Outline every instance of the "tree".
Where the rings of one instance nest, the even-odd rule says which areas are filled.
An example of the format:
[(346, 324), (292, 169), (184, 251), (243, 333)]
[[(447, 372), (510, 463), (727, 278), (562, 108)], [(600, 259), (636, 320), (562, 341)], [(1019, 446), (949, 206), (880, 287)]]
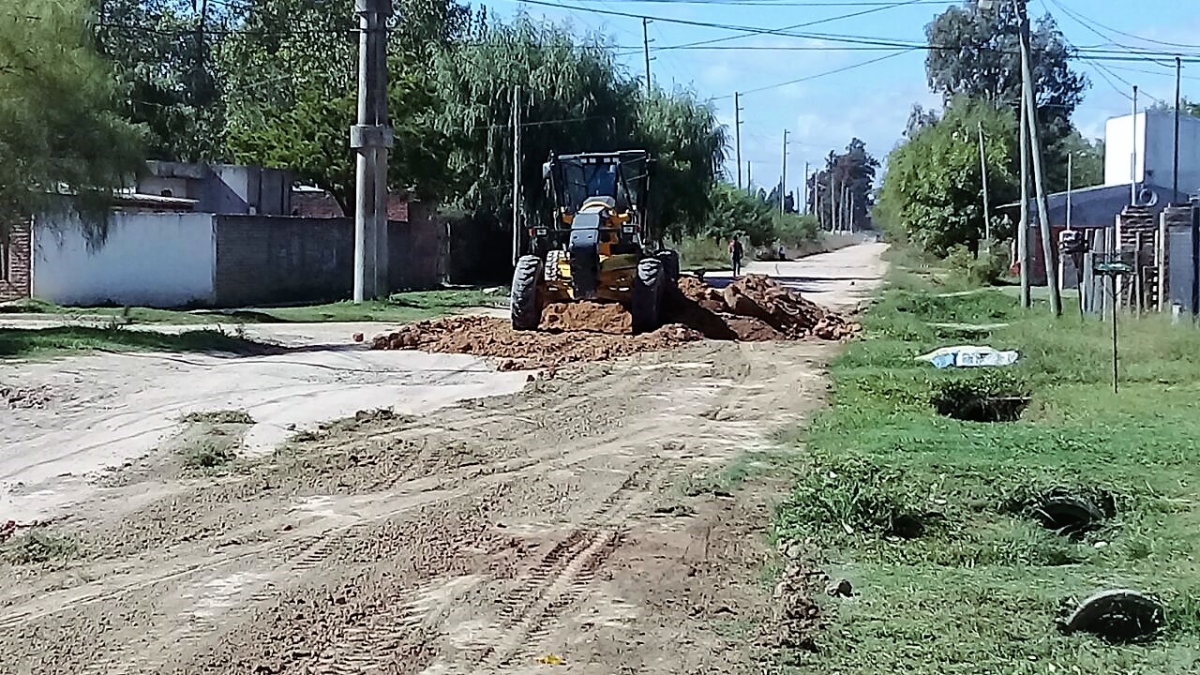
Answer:
[(871, 193), (879, 163), (866, 149), (865, 143), (855, 137), (848, 145), (845, 152), (840, 154), (831, 151), (826, 159), (826, 167), (809, 178), (809, 208), (817, 217), (823, 228), (830, 230), (842, 224), (847, 208), (851, 208), (851, 215), (855, 228), (860, 228), (870, 211), (872, 204)]
[(515, 94), (520, 103), (522, 162), (520, 170), (526, 214), (543, 213), (549, 196), (544, 193), (541, 166), (552, 151), (561, 154), (644, 148), (658, 160), (651, 177), (650, 210), (658, 231), (649, 234), (653, 240), (699, 232), (709, 211), (709, 190), (717, 178), (727, 143), (725, 131), (718, 123), (713, 108), (685, 92), (644, 94), (637, 81), (625, 75), (615, 62), (613, 51), (597, 38), (579, 39), (575, 32), (563, 27), (520, 19), (512, 25), (479, 25), (467, 44), (435, 54), (433, 67), (436, 88), (444, 102), (436, 128), (452, 142), (450, 165), (460, 206), (502, 214), (511, 208), (512, 152), (512, 112)]
[[(997, 2), (991, 10), (979, 10), (977, 0), (967, 0), (962, 7), (950, 7), (926, 27), (926, 34), (930, 48), (926, 61), (927, 80), (932, 90), (942, 95), (945, 102), (962, 95), (989, 101), (994, 105), (1007, 107), (1019, 114), (1022, 74), (1019, 41), (1019, 18), (1012, 2)], [(1089, 85), (1087, 77), (1071, 70), (1070, 61), (1074, 55), (1051, 16), (1045, 15), (1031, 30), (1031, 67), (1036, 95), (1038, 127), (1042, 135), (1048, 189), (1053, 192), (1064, 189), (1066, 181), (1064, 140), (1073, 129), (1070, 119)]]
[(228, 4), (204, 3), (205, 13), (197, 12), (195, 3), (187, 5), (169, 0), (94, 0), (99, 20), (93, 30), (98, 52), (111, 63), (121, 96), (123, 116), (147, 128), (147, 149), (151, 157), (167, 160), (193, 161), (218, 159), (223, 156), (224, 98), (213, 52), (219, 48), (220, 36), (237, 18)]
[[(953, 101), (937, 124), (924, 129), (890, 154), (881, 196), (881, 212), (888, 214), (893, 235), (915, 243), (935, 254), (944, 255), (954, 246), (962, 245), (975, 252), (983, 233), (982, 182), (977, 133), (981, 124), (985, 134), (985, 153), (991, 202), (999, 205), (1016, 199), (1019, 188), (1013, 169), (1017, 155), (1016, 140), (1017, 120), (1009, 108), (997, 109), (987, 102), (960, 98)], [(1005, 232), (998, 232), (998, 238), (1004, 238)]]
[(777, 209), (773, 209), (765, 202), (732, 185), (723, 182), (713, 185), (709, 202), (712, 207), (705, 220), (703, 235), (718, 241), (725, 241), (735, 236), (743, 237), (753, 246), (763, 246), (775, 240), (774, 214)]
[[(298, 177), (330, 192), (348, 216), (354, 213), (355, 156), (349, 145), (349, 128), (355, 118), (357, 101), (357, 23), (349, 5), (339, 0), (255, 0), (244, 26), (221, 49), (221, 67), (228, 95), (227, 139), (230, 156), (236, 161), (293, 170)], [(462, 35), (469, 17), (464, 7), (444, 0), (401, 0), (393, 10), (402, 18), (389, 41), (389, 116), (396, 143), (389, 156), (389, 188), (428, 197), (440, 194), (447, 183), (446, 160), (449, 152), (445, 138), (434, 129), (440, 103), (428, 64), (433, 51), (445, 49)]]
[(88, 9), (80, 0), (41, 0), (0, 5), (0, 215), (0, 230), (9, 224), (5, 218), (55, 207), (57, 194), (64, 191), (77, 195), (76, 205), (86, 211), (106, 206), (114, 188), (120, 187), (141, 168), (141, 130), (118, 117), (112, 74), (94, 50), (87, 21)]
[(1063, 140), (1062, 148), (1064, 155), (1072, 156), (1073, 170), (1072, 185), (1073, 189), (1102, 185), (1104, 181), (1105, 162), (1104, 151), (1104, 139), (1089, 140), (1076, 130)]

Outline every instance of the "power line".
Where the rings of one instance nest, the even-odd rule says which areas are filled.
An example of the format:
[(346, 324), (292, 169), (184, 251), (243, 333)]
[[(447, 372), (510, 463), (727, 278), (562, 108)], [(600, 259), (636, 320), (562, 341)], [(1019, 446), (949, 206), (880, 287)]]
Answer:
[[(1182, 48), (1187, 49), (1196, 49), (1200, 50), (1200, 44), (1188, 44), (1178, 43), (1147, 38), (1140, 36), (1107, 26), (1093, 19), (1087, 18), (1086, 20), (1100, 28), (1127, 37), (1158, 45)], [(1075, 14), (1072, 10), (1055, 1), (1055, 3), (1058, 7), (1069, 14)]]
[[(926, 0), (908, 0), (904, 2), (894, 2), (847, 14), (810, 21), (781, 28), (773, 32), (782, 33), (788, 31), (849, 19), (918, 3)], [(658, 49), (657, 51), (692, 48), (704, 45), (708, 45), (720, 42), (741, 39), (748, 37), (743, 35), (736, 35), (689, 43)]]
[[(799, 78), (740, 92), (741, 96), (801, 83), (867, 66), (916, 51), (912, 49), (905, 50), (857, 63)], [(729, 98), (729, 96), (715, 98), (709, 100), (718, 100)]]

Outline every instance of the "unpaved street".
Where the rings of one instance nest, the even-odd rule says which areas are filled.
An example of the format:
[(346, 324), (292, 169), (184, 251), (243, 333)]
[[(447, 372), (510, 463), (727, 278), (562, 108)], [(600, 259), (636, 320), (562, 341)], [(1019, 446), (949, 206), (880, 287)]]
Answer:
[[(678, 350), (565, 368), (549, 379), (491, 372), (481, 360), (395, 352), (313, 349), (284, 381), (285, 361), (181, 357), (100, 355), (2, 367), (45, 394), (46, 406), (7, 411), (0, 465), (12, 504), (33, 513), (67, 516), (40, 531), (69, 542), (71, 554), (33, 565), (0, 566), (0, 673), (427, 673), (758, 673), (774, 604), (761, 572), (773, 557), (762, 534), (786, 481), (761, 474), (772, 452), (774, 432), (801, 423), (821, 404), (827, 384), (820, 373), (837, 345), (808, 341), (785, 343), (700, 343)], [(289, 422), (358, 415), (330, 425), (303, 424), (276, 452), (257, 452), (219, 471), (196, 473), (171, 458), (182, 412), (242, 408), (259, 424), (201, 430), (223, 436), (244, 432), (261, 451), (264, 418), (290, 435)], [(863, 245), (788, 265), (787, 278), (823, 286), (818, 301), (847, 307), (879, 283), (881, 247)], [(90, 445), (104, 441), (105, 453), (132, 464), (99, 476), (86, 470), (59, 475), (79, 451), (94, 465), (103, 459)], [(288, 414), (308, 397), (327, 402)], [(124, 436), (138, 439), (135, 451), (123, 445)]]

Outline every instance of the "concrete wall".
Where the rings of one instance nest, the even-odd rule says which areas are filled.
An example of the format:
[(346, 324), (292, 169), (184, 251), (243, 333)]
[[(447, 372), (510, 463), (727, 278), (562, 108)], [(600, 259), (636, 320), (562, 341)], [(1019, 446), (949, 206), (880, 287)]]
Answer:
[(117, 213), (111, 214), (106, 237), (102, 244), (91, 246), (76, 215), (40, 216), (34, 220), (32, 292), (34, 296), (64, 305), (90, 305), (109, 304), (172, 307), (209, 304), (214, 300), (213, 276), (216, 252), (213, 215), (198, 213)]
[(21, 219), (9, 224), (6, 235), (0, 234), (4, 238), (0, 242), (0, 279), (0, 302), (30, 298), (31, 284), (31, 227), (28, 219)]

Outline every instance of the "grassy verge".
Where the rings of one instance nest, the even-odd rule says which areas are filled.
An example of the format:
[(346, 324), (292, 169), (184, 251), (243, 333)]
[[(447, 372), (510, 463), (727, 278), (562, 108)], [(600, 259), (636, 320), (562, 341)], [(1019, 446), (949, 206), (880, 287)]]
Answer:
[[(817, 654), (793, 654), (796, 671), (864, 675), (885, 672), (925, 674), (1140, 673), (1200, 673), (1200, 566), (1194, 553), (1200, 549), (1200, 472), (1195, 439), (1200, 438), (1200, 331), (1172, 326), (1156, 317), (1123, 322), (1122, 393), (1111, 392), (1110, 325), (1070, 316), (1054, 321), (1043, 308), (1023, 313), (1010, 295), (993, 289), (959, 296), (929, 274), (902, 274), (868, 314), (864, 339), (850, 346), (832, 367), (834, 403), (802, 437), (811, 457), (788, 501), (777, 511), (776, 535), (815, 543), (831, 570), (854, 581), (855, 598), (822, 602), (831, 622)], [(1115, 646), (1085, 635), (1064, 636), (1054, 628), (1063, 604), (1104, 589), (1130, 587), (1158, 595), (1167, 605), (1167, 629), (1152, 645)], [(1042, 527), (1027, 508), (1030, 500), (1055, 488), (1112, 498), (1115, 513), (1100, 528), (1072, 537)], [(1030, 404), (1017, 423), (964, 422), (938, 415), (931, 401), (978, 384), (1033, 392)], [(982, 372), (941, 372), (912, 358), (937, 347), (965, 343), (1019, 350), (1022, 360), (1012, 368)], [(960, 324), (1008, 324), (991, 330), (969, 330)]]
[(262, 344), (214, 330), (200, 330), (171, 334), (149, 331), (71, 326), (43, 329), (0, 329), (0, 358), (28, 357), (50, 355), (57, 353), (97, 350), (126, 351), (199, 352), (254, 353), (266, 348)]
[(397, 293), (386, 300), (356, 304), (349, 301), (314, 305), (223, 310), (169, 310), (138, 307), (63, 307), (37, 300), (6, 306), (6, 311), (64, 317), (111, 317), (115, 323), (162, 324), (204, 324), (216, 322), (261, 323), (279, 323), (354, 322), (363, 321), (410, 322), (443, 315), (466, 308), (489, 305), (504, 298), (504, 293), (489, 294), (477, 288)]

